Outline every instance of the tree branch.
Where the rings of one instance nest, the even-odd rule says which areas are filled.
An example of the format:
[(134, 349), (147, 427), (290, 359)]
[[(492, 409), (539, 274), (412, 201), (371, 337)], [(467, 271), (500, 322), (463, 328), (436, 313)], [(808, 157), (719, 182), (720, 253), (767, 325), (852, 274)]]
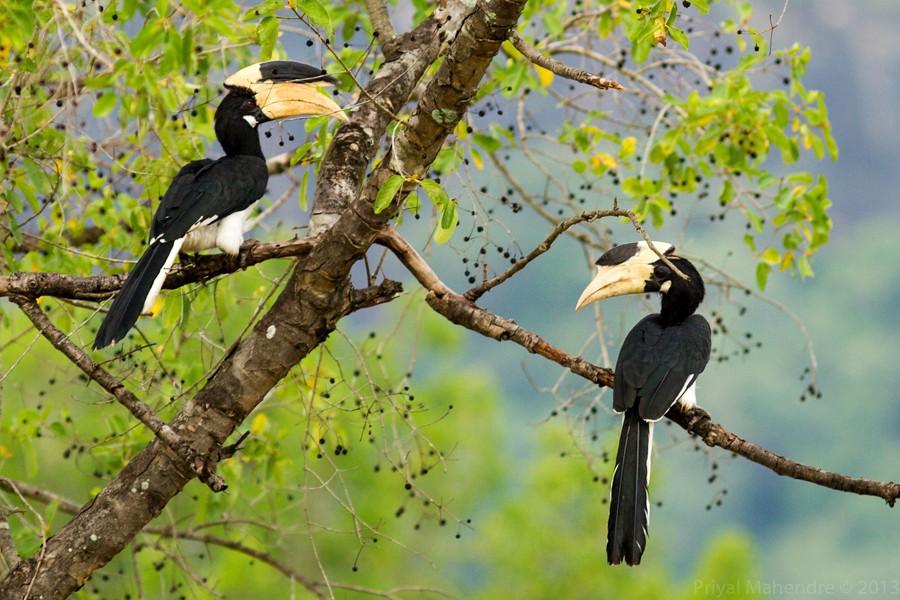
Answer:
[(380, 48), (387, 59), (390, 60), (397, 54), (394, 45), (396, 35), (386, 4), (385, 0), (365, 0), (365, 4), (373, 29), (373, 34), (377, 39)]
[(709, 414), (702, 409), (696, 409), (683, 413), (677, 410), (670, 410), (666, 416), (687, 431), (701, 438), (708, 446), (722, 448), (763, 466), (780, 475), (836, 490), (861, 495), (881, 497), (892, 508), (900, 495), (900, 484), (852, 477), (796, 462), (745, 440), (726, 430), (720, 425), (712, 421)]
[(513, 341), (532, 353), (540, 355), (599, 385), (612, 387), (613, 375), (609, 369), (599, 368), (581, 358), (570, 355), (552, 346), (535, 333), (476, 305), (465, 297), (454, 292), (443, 284), (427, 263), (405, 239), (392, 229), (386, 229), (379, 235), (378, 243), (391, 249), (422, 285), (429, 290), (426, 301), (434, 310), (452, 322), (498, 341)]
[(600, 77), (578, 68), (572, 67), (542, 54), (534, 47), (529, 44), (517, 31), (513, 30), (509, 38), (515, 48), (533, 63), (550, 71), (559, 76), (605, 90), (610, 89), (625, 91), (624, 87), (615, 81)]
[(113, 376), (79, 347), (74, 344), (63, 332), (53, 325), (34, 300), (15, 295), (9, 299), (19, 306), (41, 335), (78, 367), (92, 380), (96, 382), (114, 397), (173, 451), (177, 455), (214, 491), (223, 491), (226, 487), (224, 481), (214, 473), (215, 460), (210, 461), (210, 457), (203, 458), (144, 403), (126, 389), (122, 382)]
[(477, 3), (474, 10), (464, 21), (453, 41), (436, 75), (427, 85), (416, 108), (405, 127), (400, 129), (394, 139), (390, 164), (392, 172), (408, 177), (424, 177), (427, 166), (431, 164), (448, 136), (465, 114), (491, 61), (514, 29), (525, 4), (522, 0), (491, 0)]
[[(440, 6), (414, 30), (397, 38), (398, 54), (381, 68), (365, 88), (365, 95), (378, 101), (359, 104), (350, 116), (350, 122), (341, 126), (333, 139), (319, 168), (309, 224), (309, 235), (314, 236), (334, 226), (348, 209), (365, 221), (370, 213), (374, 192), (366, 205), (355, 209), (351, 206), (359, 197), (360, 186), (393, 117), (406, 103), (427, 68), (438, 58), (441, 44), (452, 35), (470, 9), (462, 2), (450, 2)], [(379, 221), (369, 233), (373, 236), (385, 223)], [(384, 211), (386, 219), (392, 216), (391, 211)]]
[[(395, 230), (384, 230), (378, 239), (379, 243), (391, 249), (422, 285), (429, 290), (425, 300), (434, 310), (452, 322), (498, 341), (513, 341), (531, 352), (545, 357), (595, 384), (610, 387), (614, 385), (614, 376), (610, 370), (597, 367), (582, 359), (568, 354), (549, 344), (536, 334), (512, 322), (476, 305), (464, 296), (457, 294), (445, 286), (420, 255)], [(900, 484), (863, 479), (826, 471), (790, 460), (736, 436), (712, 421), (708, 413), (700, 408), (683, 413), (676, 409), (670, 410), (666, 416), (690, 433), (697, 435), (708, 445), (722, 448), (766, 467), (778, 474), (832, 489), (863, 495), (880, 497), (892, 507), (900, 494)]]
[[(271, 259), (304, 256), (317, 242), (309, 239), (294, 239), (266, 244), (251, 239), (243, 244), (239, 254), (233, 257), (226, 254), (194, 255), (182, 255), (180, 264), (175, 265), (165, 280), (164, 289), (174, 289), (214, 277), (235, 272)], [(128, 274), (81, 277), (49, 272), (18, 272), (7, 276), (0, 276), (0, 297), (15, 295), (30, 298), (45, 296), (70, 299), (95, 300), (104, 298), (121, 288)]]

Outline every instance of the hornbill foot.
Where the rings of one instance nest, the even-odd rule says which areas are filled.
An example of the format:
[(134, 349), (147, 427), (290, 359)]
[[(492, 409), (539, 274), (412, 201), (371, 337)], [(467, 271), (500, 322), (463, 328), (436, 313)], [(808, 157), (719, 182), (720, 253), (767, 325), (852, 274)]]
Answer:
[(223, 478), (216, 474), (216, 470), (218, 459), (218, 453), (212, 453), (205, 458), (195, 453), (189, 464), (192, 470), (202, 482), (214, 492), (218, 493), (226, 490), (228, 486)]
[(222, 447), (219, 451), (210, 453), (205, 458), (191, 448), (185, 443), (182, 448), (182, 456), (185, 456), (191, 469), (203, 483), (214, 492), (218, 493), (226, 490), (228, 486), (224, 479), (216, 474), (217, 465), (222, 460), (229, 459), (242, 449), (241, 443), (248, 438), (251, 432), (247, 431), (240, 436), (234, 444)]
[(711, 421), (711, 415), (705, 410), (697, 406), (695, 406), (683, 413), (688, 417), (687, 427), (689, 431), (694, 431), (696, 425), (703, 421)]

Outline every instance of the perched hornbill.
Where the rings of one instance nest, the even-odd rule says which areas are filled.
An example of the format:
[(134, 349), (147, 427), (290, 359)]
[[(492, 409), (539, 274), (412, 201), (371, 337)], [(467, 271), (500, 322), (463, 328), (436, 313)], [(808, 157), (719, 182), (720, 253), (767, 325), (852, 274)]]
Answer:
[(243, 241), (243, 226), (252, 206), (266, 191), (268, 172), (256, 126), (270, 120), (300, 115), (329, 115), (345, 121), (347, 117), (332, 99), (317, 90), (321, 86), (337, 83), (337, 79), (318, 68), (292, 61), (269, 61), (246, 67), (225, 80), (228, 92), (215, 112), (215, 134), (226, 155), (216, 160), (207, 158), (190, 162), (173, 179), (153, 219), (148, 246), (112, 303), (99, 329), (93, 345), (95, 349), (106, 347), (122, 339), (133, 326), (140, 315), (151, 307), (161, 289), (167, 273), (179, 252), (194, 252), (216, 247), (231, 255), (237, 254)]
[(669, 244), (654, 242), (654, 246), (689, 279), (684, 279), (670, 268), (645, 242), (622, 244), (603, 254), (597, 261), (598, 273), (580, 297), (576, 309), (605, 298), (619, 295), (658, 292), (662, 295), (661, 312), (644, 317), (626, 336), (616, 364), (613, 397), (613, 409), (624, 416), (612, 484), (608, 526), (607, 555), (609, 564), (639, 565), (645, 547), (649, 517), (648, 490), (653, 423), (662, 418), (677, 402), (688, 408), (696, 403), (694, 384), (708, 363), (711, 347), (711, 329), (705, 318), (694, 313), (704, 297), (704, 283), (691, 262), (674, 254), (675, 248)]

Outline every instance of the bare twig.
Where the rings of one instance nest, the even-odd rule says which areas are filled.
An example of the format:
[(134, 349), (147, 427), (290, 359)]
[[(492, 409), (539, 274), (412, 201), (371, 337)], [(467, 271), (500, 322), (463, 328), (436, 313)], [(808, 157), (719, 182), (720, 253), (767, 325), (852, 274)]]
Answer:
[(615, 81), (604, 78), (574, 67), (569, 66), (545, 55), (529, 44), (517, 31), (513, 30), (509, 38), (515, 48), (533, 63), (550, 71), (559, 76), (595, 87), (599, 89), (611, 89), (625, 91), (624, 87)]
[(617, 209), (586, 212), (566, 220), (558, 224), (550, 235), (528, 254), (504, 272), (490, 280), (468, 290), (464, 295), (469, 301), (475, 301), (488, 291), (499, 285), (520, 271), (537, 257), (548, 251), (557, 238), (574, 225), (584, 222), (590, 222), (602, 218), (612, 216), (629, 217), (630, 211)]
[(62, 496), (26, 482), (20, 481), (16, 481), (6, 478), (0, 478), (0, 489), (8, 492), (20, 494), (44, 504), (50, 504), (56, 502), (60, 510), (67, 513), (75, 514), (80, 510), (81, 506), (75, 502)]
[[(35, 510), (18, 488), (11, 482), (2, 478), (1, 480), (8, 486), (8, 489), (18, 497), (20, 501), (37, 520), (41, 539), (41, 547), (38, 554), (36, 572), (43, 561), (46, 551), (46, 543), (47, 527), (43, 518), (39, 512)], [(36, 579), (36, 574), (30, 580), (24, 597), (27, 599)], [(22, 561), (18, 561), (9, 567), (12, 568)]]
[(67, 335), (56, 327), (43, 312), (34, 300), (13, 294), (10, 299), (19, 306), (35, 327), (47, 340), (90, 378), (97, 383), (113, 396), (177, 455), (186, 462), (202, 481), (214, 491), (222, 491), (227, 487), (222, 479), (214, 473), (215, 464), (201, 457), (144, 403), (124, 387), (121, 381), (109, 373), (83, 350), (72, 342)]
[[(633, 211), (627, 210), (629, 211), (625, 211), (626, 215), (631, 221), (635, 229), (643, 238), (647, 243), (650, 248), (662, 261), (680, 277), (685, 280), (689, 280), (689, 277), (685, 274), (666, 257), (665, 254), (659, 251), (652, 240), (646, 232), (639, 220)], [(617, 207), (617, 202), (613, 204)]]
[(167, 537), (195, 541), (206, 544), (218, 546), (235, 551), (258, 560), (274, 568), (290, 579), (298, 582), (305, 588), (318, 596), (323, 597), (319, 590), (321, 584), (309, 579), (288, 564), (273, 557), (270, 553), (259, 550), (242, 543), (213, 535), (192, 530), (180, 530), (174, 527), (158, 528), (144, 528), (146, 533)]

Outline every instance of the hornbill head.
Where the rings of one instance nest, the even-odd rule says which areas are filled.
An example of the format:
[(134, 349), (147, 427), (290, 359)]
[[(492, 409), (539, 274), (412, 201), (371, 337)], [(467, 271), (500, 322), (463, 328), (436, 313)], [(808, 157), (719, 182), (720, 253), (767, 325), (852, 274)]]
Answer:
[[(669, 291), (675, 278), (681, 278), (668, 267), (646, 242), (637, 242), (617, 246), (602, 255), (596, 262), (598, 273), (583, 292), (577, 303), (576, 310), (580, 309), (589, 304), (606, 298), (628, 294), (637, 294), (651, 292), (660, 292), (664, 294)], [(674, 260), (675, 246), (661, 242), (652, 242), (656, 249), (665, 256)], [(678, 263), (679, 270), (682, 265)]]
[(226, 79), (225, 86), (233, 94), (250, 96), (243, 103), (244, 117), (249, 123), (251, 118), (258, 122), (302, 115), (327, 115), (346, 122), (348, 118), (339, 105), (328, 96), (319, 91), (320, 87), (339, 83), (336, 78), (322, 70), (303, 63), (291, 61), (267, 61), (243, 68)]

